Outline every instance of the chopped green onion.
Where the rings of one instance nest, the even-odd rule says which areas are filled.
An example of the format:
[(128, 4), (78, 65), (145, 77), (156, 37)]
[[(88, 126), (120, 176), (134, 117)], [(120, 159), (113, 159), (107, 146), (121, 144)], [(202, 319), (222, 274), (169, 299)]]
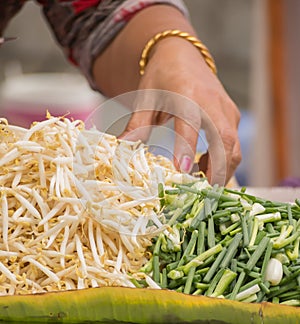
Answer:
[(229, 233), (235, 229), (240, 226), (241, 222), (239, 221), (237, 222), (236, 222), (227, 227), (226, 227), (223, 229), (222, 227), (221, 234), (224, 236)]
[(279, 304), (290, 306), (300, 306), (300, 299), (297, 300), (295, 299), (291, 300), (290, 300), (282, 302)]
[(196, 214), (192, 220), (190, 226), (191, 230), (194, 230), (198, 228), (202, 220), (203, 221), (205, 218), (205, 212), (204, 205), (204, 201), (202, 201), (199, 205), (199, 207)]
[(205, 222), (201, 222), (199, 228), (198, 234), (197, 249), (197, 255), (199, 255), (204, 252), (205, 248), (205, 234), (206, 224)]
[(251, 287), (243, 291), (238, 293), (236, 296), (236, 300), (238, 300), (239, 301), (249, 297), (250, 296), (254, 294), (255, 294), (260, 291), (260, 288), (258, 284), (256, 284)]
[(210, 282), (213, 277), (215, 273), (218, 269), (221, 262), (227, 252), (227, 248), (225, 246), (221, 252), (220, 252), (212, 265), (208, 271), (203, 279), (203, 282)]
[(158, 196), (160, 199), (160, 204), (161, 208), (165, 205), (164, 192), (164, 187), (162, 183), (159, 183), (158, 186)]
[(251, 235), (250, 241), (248, 246), (252, 247), (255, 243), (256, 238), (259, 226), (259, 220), (255, 217), (254, 219)]
[(168, 278), (169, 276), (169, 278), (174, 280), (182, 278), (184, 276), (184, 272), (180, 270), (174, 269), (175, 270), (171, 270), (167, 275)]
[(239, 276), (237, 280), (237, 282), (232, 291), (229, 297), (229, 299), (234, 300), (235, 300), (238, 293), (240, 289), (240, 287), (241, 287), (246, 276), (246, 273), (243, 271), (242, 271)]
[(162, 271), (161, 276), (161, 288), (165, 289), (166, 288), (167, 288), (168, 279), (167, 276), (167, 270), (165, 267)]
[[(280, 237), (274, 242), (273, 246), (275, 249), (279, 249), (288, 245), (297, 239), (300, 235), (300, 231), (298, 231), (289, 237), (282, 239), (280, 239)], [(292, 232), (292, 225), (290, 228)], [(286, 235), (288, 232), (287, 230)]]
[(252, 207), (250, 211), (250, 217), (263, 213), (265, 211), (265, 207), (263, 206), (259, 203), (254, 203), (252, 206)]
[(225, 271), (223, 272), (221, 277), (213, 292), (210, 296), (213, 297), (217, 297), (223, 294), (235, 278), (236, 278), (237, 274), (229, 269), (225, 269)]
[(225, 269), (220, 269), (216, 274), (211, 281), (209, 285), (209, 287), (205, 293), (205, 295), (210, 296), (211, 296), (217, 285), (222, 276), (225, 271)]
[(190, 294), (191, 289), (194, 276), (196, 267), (191, 267), (188, 274), (186, 284), (185, 283), (184, 291), (182, 291), (186, 294)]
[(154, 255), (153, 258), (153, 279), (156, 283), (160, 283), (160, 276), (159, 261), (159, 257), (158, 255)]
[(218, 244), (216, 245), (208, 250), (207, 250), (196, 257), (183, 267), (182, 269), (186, 275), (189, 271), (189, 270), (192, 266), (196, 266), (196, 267), (201, 264), (205, 260), (209, 257), (219, 253), (221, 252), (223, 248), (222, 247), (220, 244)]
[(270, 240), (267, 246), (263, 261), (261, 271), (262, 280), (265, 281), (265, 276), (267, 267), (271, 256), (273, 245), (273, 244)]
[(261, 222), (265, 223), (268, 222), (275, 222), (281, 219), (281, 215), (280, 212), (277, 212), (273, 213), (257, 215), (254, 217), (256, 218)]
[(184, 258), (189, 255), (193, 254), (196, 244), (196, 243), (198, 236), (198, 232), (196, 229), (192, 234), (188, 244), (184, 252), (180, 261), (179, 262), (178, 267), (182, 266), (184, 263)]
[(207, 243), (209, 248), (213, 248), (211, 247), (215, 246), (215, 235), (214, 222), (212, 217), (210, 216), (208, 219), (208, 228)]
[(228, 248), (227, 253), (223, 260), (220, 266), (221, 268), (225, 268), (228, 267), (229, 264), (234, 256), (237, 252), (237, 249), (239, 245), (241, 240), (242, 240), (242, 234), (240, 233), (236, 234), (236, 235), (231, 243)]
[(286, 253), (288, 257), (291, 261), (297, 260), (299, 257), (299, 247), (300, 237), (297, 237), (296, 241), (295, 239), (294, 248), (292, 252), (289, 248), (288, 250), (287, 248)]
[(270, 240), (268, 237), (264, 237), (261, 241), (252, 255), (249, 259), (247, 263), (247, 270), (250, 271), (251, 271), (253, 267), (254, 267), (258, 260), (265, 251), (266, 248)]

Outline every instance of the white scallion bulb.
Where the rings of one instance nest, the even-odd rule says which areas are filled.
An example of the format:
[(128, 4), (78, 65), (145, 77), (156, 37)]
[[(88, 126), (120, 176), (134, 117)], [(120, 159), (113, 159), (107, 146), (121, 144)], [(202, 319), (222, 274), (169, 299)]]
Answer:
[(278, 260), (274, 258), (271, 258), (268, 263), (266, 270), (266, 274), (265, 279), (270, 282), (271, 285), (274, 286), (279, 284), (282, 278), (283, 274), (283, 272), (282, 263)]

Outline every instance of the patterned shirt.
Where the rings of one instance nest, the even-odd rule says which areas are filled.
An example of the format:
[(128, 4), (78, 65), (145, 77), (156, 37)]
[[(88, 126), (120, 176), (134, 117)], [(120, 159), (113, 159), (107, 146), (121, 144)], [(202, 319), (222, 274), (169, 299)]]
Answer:
[[(181, 0), (79, 0), (35, 0), (42, 6), (44, 14), (49, 24), (52, 29), (56, 39), (70, 60), (75, 64), (79, 66), (83, 73), (87, 78), (92, 88), (96, 89), (92, 76), (92, 66), (95, 59), (105, 48), (132, 17), (139, 11), (148, 6), (155, 4), (167, 4), (175, 6), (187, 16), (187, 10)], [(27, 0), (0, 0), (0, 36), (2, 36), (5, 29), (10, 20), (22, 7)]]

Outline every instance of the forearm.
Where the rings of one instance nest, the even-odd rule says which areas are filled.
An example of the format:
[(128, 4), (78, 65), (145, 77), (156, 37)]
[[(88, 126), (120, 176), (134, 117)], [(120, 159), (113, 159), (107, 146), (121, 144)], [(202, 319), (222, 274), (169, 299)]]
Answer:
[(137, 89), (140, 80), (139, 71), (139, 62), (141, 53), (147, 41), (157, 33), (169, 29), (179, 29), (195, 35), (195, 32), (186, 18), (178, 9), (168, 5), (153, 5), (142, 10), (134, 16), (106, 49), (95, 61), (93, 68), (94, 79), (99, 90), (108, 96), (114, 96), (129, 91)]

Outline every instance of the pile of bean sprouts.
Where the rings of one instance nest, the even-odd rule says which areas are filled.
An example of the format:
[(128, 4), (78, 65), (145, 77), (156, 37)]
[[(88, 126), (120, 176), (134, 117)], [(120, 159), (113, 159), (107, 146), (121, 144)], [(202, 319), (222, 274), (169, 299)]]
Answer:
[(96, 128), (86, 129), (82, 121), (72, 121), (66, 118), (48, 116), (45, 121), (33, 123), (29, 129), (9, 125), (5, 119), (0, 119), (0, 295), (24, 294), (105, 286), (121, 286), (134, 287), (131, 279), (135, 276), (144, 276), (150, 287), (156, 287), (155, 283), (148, 277), (138, 271), (147, 261), (146, 249), (154, 235), (166, 230), (160, 218), (159, 210), (158, 183), (168, 186), (173, 182), (184, 182), (187, 175), (179, 174), (168, 159), (151, 154), (141, 142), (122, 141), (111, 135), (99, 132)]

